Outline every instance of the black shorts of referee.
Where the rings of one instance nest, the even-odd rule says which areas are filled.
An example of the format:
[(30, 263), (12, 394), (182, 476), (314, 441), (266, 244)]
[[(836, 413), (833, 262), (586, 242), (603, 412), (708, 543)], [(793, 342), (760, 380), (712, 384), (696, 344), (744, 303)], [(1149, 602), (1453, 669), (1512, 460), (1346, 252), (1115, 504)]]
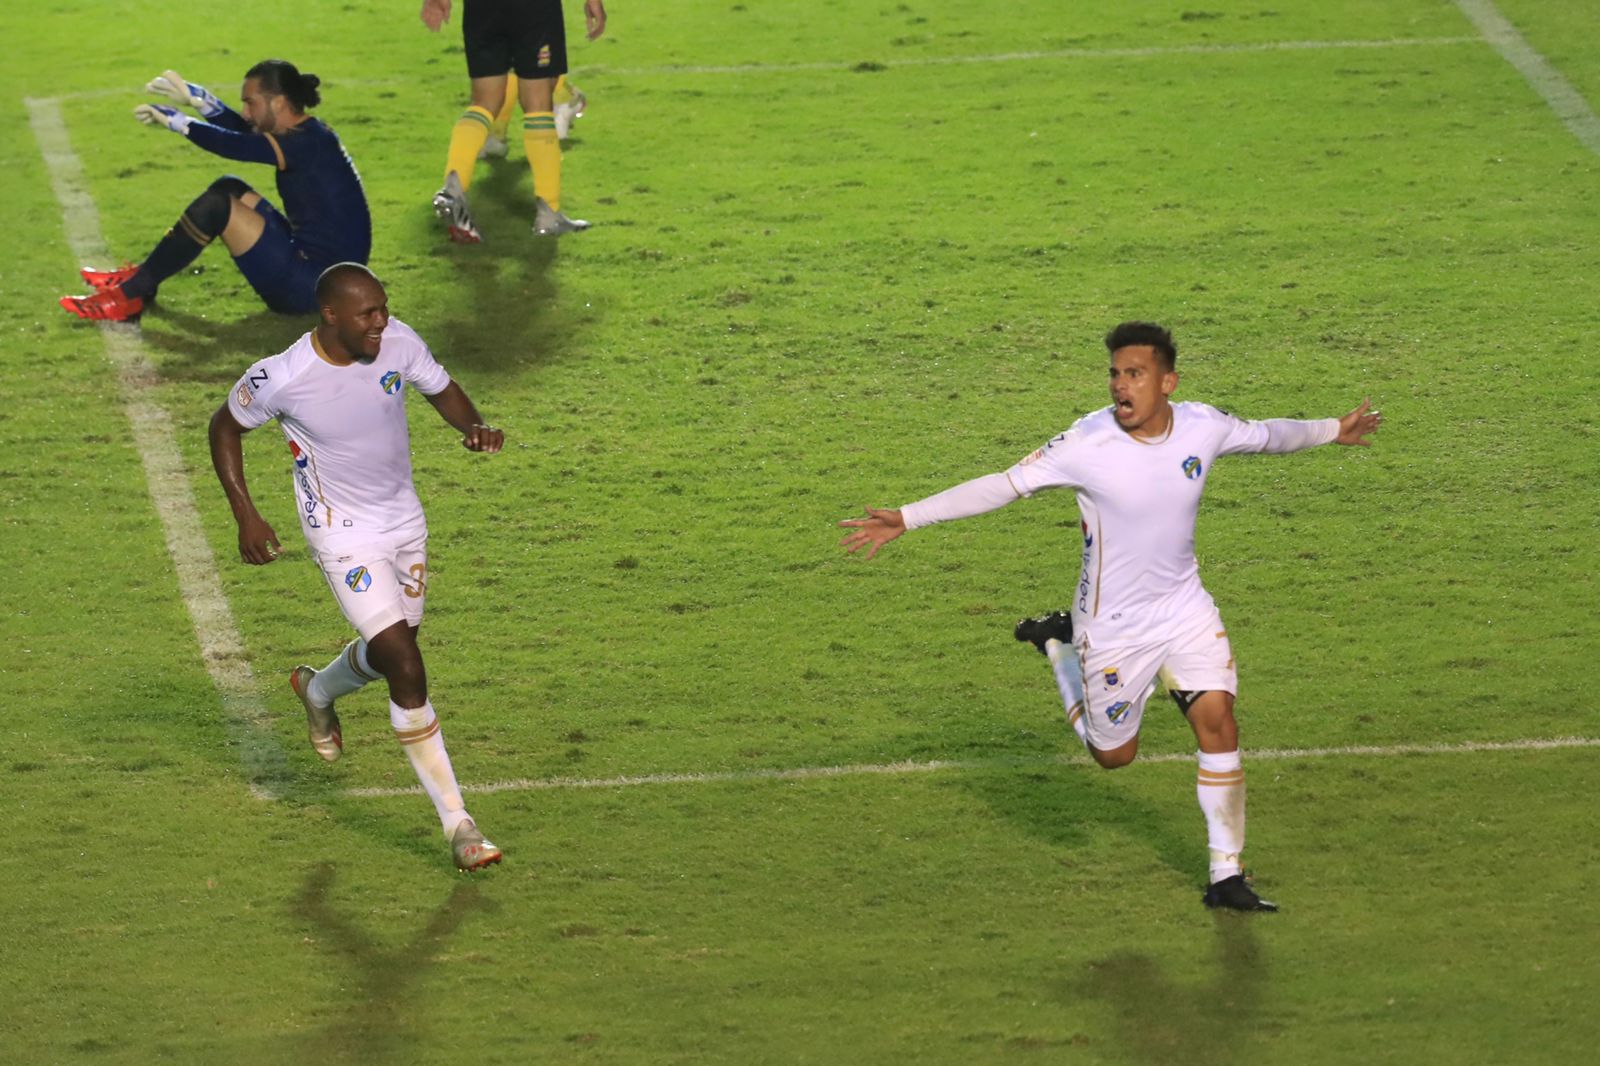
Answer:
[(465, 0), (462, 21), (465, 50), (470, 78), (498, 77), (514, 71), (521, 80), (555, 78), (568, 72), (563, 15), (560, 0)]

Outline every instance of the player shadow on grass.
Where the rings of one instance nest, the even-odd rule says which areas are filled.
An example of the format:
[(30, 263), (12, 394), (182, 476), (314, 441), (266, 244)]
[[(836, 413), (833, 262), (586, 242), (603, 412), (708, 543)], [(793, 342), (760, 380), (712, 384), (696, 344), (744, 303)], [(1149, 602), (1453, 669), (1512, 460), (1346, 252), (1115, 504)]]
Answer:
[(426, 988), (439, 956), (450, 950), (449, 940), (473, 913), (493, 913), (500, 905), (482, 895), (477, 883), (460, 879), (423, 925), (411, 921), (397, 927), (413, 930), (408, 941), (390, 946), (337, 910), (330, 899), (335, 867), (325, 862), (311, 869), (289, 909), (296, 920), (310, 924), (313, 942), (330, 964), (345, 963), (341, 976), (354, 986), (348, 997), (328, 1004), (331, 1015), (322, 1031), (290, 1038), (303, 1055), (285, 1056), (306, 1061), (338, 1061), (358, 1063), (405, 1061), (415, 1057), (420, 1031), (428, 1017)]
[(218, 403), (247, 366), (263, 357), (283, 351), (317, 323), (314, 315), (286, 315), (261, 309), (236, 319), (209, 318), (159, 307), (141, 322), (141, 340), (150, 349), (182, 358), (160, 360), (160, 376), (166, 380), (219, 385)]
[(462, 246), (445, 242), (431, 217), (427, 240), (433, 242), (433, 257), (446, 259), (452, 272), (447, 301), (431, 310), (432, 319), (422, 333), (443, 364), (515, 376), (531, 365), (546, 365), (563, 359), (578, 349), (578, 320), (587, 317), (560, 300), (554, 274), (561, 239), (533, 234), (533, 201), (525, 164), (508, 160), (482, 174), (473, 184), (471, 198), (474, 218), (485, 237), (480, 244)]
[(1115, 1020), (1116, 1047), (1134, 1062), (1161, 1064), (1184, 1063), (1190, 1066), (1228, 1066), (1250, 1058), (1245, 1045), (1257, 1031), (1261, 995), (1267, 976), (1253, 925), (1255, 916), (1216, 912), (1212, 916), (1215, 932), (1215, 960), (1205, 968), (1209, 978), (1195, 985), (1170, 981), (1153, 958), (1140, 953), (1118, 954), (1091, 961), (1077, 980), (1064, 982), (1062, 1000), (1074, 1004), (1096, 1003)]
[[(1054, 847), (1078, 854), (1087, 848), (1092, 834), (1111, 832), (1146, 844), (1164, 866), (1194, 880), (1197, 908), (1208, 856), (1200, 813), (1194, 810), (1192, 819), (1165, 809), (1155, 810), (1115, 776), (1138, 773), (1138, 766), (1110, 773), (1087, 762), (1050, 770), (971, 775), (969, 782), (999, 815)], [(1090, 860), (1073, 855), (1062, 858), (1066, 866), (1088, 865)]]

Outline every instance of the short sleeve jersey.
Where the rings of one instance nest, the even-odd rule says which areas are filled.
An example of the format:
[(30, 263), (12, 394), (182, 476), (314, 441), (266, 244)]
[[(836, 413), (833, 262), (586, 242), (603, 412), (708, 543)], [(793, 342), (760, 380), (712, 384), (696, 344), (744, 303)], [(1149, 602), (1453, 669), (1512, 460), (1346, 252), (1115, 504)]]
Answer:
[(338, 366), (324, 355), (313, 330), (285, 351), (257, 362), (239, 379), (228, 399), (228, 409), (241, 426), (254, 430), (276, 417), (291, 455), (294, 493), (305, 539), (314, 549), (328, 547), (346, 538), (356, 542), (399, 533), (426, 533), (422, 506), (413, 485), (404, 387), (407, 383), (425, 395), (436, 395), (448, 386), (451, 378), (415, 332), (392, 316), (382, 336), (379, 354), (373, 362)]
[(1269, 439), (1266, 424), (1242, 420), (1203, 403), (1181, 402), (1172, 405), (1173, 425), (1166, 437), (1149, 442), (1129, 435), (1117, 425), (1111, 407), (1089, 414), (1006, 472), (1016, 490), (1024, 495), (1059, 486), (1075, 488), (1083, 526), (1082, 570), (1073, 597), (1073, 627), (1100, 646), (1164, 640), (1216, 608), (1200, 581), (1195, 553), (1195, 528), (1202, 493), (1213, 462), (1219, 455), (1263, 451)]

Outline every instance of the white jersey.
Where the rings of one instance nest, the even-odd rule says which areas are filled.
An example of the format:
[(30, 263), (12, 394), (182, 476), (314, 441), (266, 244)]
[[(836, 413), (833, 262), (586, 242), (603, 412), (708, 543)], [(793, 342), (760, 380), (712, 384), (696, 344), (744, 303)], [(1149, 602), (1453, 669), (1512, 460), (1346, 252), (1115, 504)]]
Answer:
[(404, 390), (407, 383), (425, 395), (437, 395), (451, 380), (417, 333), (392, 316), (382, 336), (380, 352), (373, 362), (337, 366), (322, 352), (313, 330), (282, 353), (261, 360), (247, 370), (228, 397), (228, 409), (239, 425), (251, 430), (277, 418), (293, 461), (292, 472), (297, 508), (308, 545), (315, 550), (343, 541), (427, 531), (423, 512), (413, 484)]
[[(1073, 628), (1097, 645), (1144, 643), (1171, 638), (1194, 618), (1208, 616), (1216, 607), (1200, 581), (1195, 553), (1195, 527), (1202, 493), (1214, 459), (1224, 454), (1287, 450), (1330, 442), (1338, 433), (1337, 419), (1311, 423), (1245, 421), (1203, 403), (1183, 402), (1172, 404), (1172, 428), (1164, 438), (1144, 441), (1120, 429), (1110, 407), (1090, 414), (1005, 472), (1015, 491), (1027, 497), (1044, 488), (1074, 487), (1083, 525), (1082, 569), (1072, 602)], [(1294, 427), (1298, 438), (1289, 447), (1273, 440), (1273, 426)]]

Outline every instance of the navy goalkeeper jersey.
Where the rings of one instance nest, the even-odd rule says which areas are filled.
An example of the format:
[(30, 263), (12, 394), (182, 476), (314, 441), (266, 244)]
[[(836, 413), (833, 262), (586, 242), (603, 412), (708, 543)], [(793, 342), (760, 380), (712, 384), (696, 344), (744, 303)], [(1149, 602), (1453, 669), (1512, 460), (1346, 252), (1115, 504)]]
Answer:
[(275, 166), (280, 207), (292, 226), (295, 243), (308, 259), (329, 264), (342, 261), (367, 262), (371, 248), (371, 219), (359, 174), (334, 131), (319, 119), (310, 117), (293, 127), (271, 134), (254, 132), (241, 116), (227, 108), (204, 121), (190, 121), (187, 136), (194, 144), (226, 158)]

